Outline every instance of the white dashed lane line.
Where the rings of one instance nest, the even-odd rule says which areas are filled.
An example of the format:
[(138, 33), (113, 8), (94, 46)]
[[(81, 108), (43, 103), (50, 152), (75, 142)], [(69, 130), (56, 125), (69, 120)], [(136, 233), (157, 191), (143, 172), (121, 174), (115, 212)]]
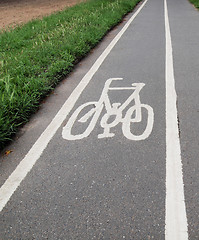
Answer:
[(166, 84), (166, 203), (165, 234), (165, 240), (187, 240), (188, 238), (187, 220), (184, 193), (183, 175), (182, 171), (181, 150), (180, 145), (178, 124), (177, 113), (177, 97), (175, 87), (172, 46), (170, 30), (168, 14), (167, 4), (166, 0), (164, 0), (165, 16), (165, 24), (166, 46), (165, 76)]

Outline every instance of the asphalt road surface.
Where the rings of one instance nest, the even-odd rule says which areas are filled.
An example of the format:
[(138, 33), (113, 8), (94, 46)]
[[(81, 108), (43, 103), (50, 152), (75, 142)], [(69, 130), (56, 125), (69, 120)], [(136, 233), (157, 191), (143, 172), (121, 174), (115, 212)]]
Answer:
[(148, 0), (143, 2), (117, 27), (107, 35), (97, 48), (77, 66), (73, 73), (59, 85), (52, 95), (42, 105), (40, 110), (21, 131), (17, 140), (8, 148), (13, 151), (8, 155), (1, 155), (0, 176), (1, 185), (0, 192), (0, 239), (105, 239), (138, 239), (195, 240), (199, 239), (199, 107), (199, 33), (198, 29), (199, 13), (187, 0)]

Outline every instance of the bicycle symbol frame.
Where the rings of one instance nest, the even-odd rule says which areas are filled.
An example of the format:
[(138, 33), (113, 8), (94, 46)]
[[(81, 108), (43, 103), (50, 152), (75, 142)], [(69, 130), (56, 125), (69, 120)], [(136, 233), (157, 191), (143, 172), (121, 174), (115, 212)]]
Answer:
[[(106, 81), (105, 85), (101, 95), (99, 101), (94, 101), (85, 103), (79, 106), (74, 112), (69, 119), (65, 127), (63, 126), (62, 137), (67, 140), (76, 140), (85, 138), (89, 136), (95, 127), (97, 122), (104, 107), (105, 107), (106, 113), (102, 117), (100, 123), (101, 126), (104, 130), (102, 134), (98, 134), (98, 138), (106, 138), (115, 136), (115, 133), (111, 132), (111, 128), (114, 128), (118, 123), (122, 123), (122, 130), (123, 134), (127, 139), (137, 141), (143, 140), (149, 137), (152, 131), (153, 127), (154, 119), (154, 115), (153, 108), (146, 104), (141, 104), (139, 93), (145, 85), (144, 83), (132, 83), (132, 87), (110, 87), (112, 81), (122, 81), (124, 78), (111, 78)], [(134, 90), (133, 92), (127, 99), (123, 104), (119, 103), (115, 103), (111, 104), (108, 94), (109, 91), (117, 91), (120, 90)], [(136, 135), (131, 132), (131, 124), (136, 123), (142, 122), (142, 109), (146, 109), (147, 113), (147, 122), (146, 127), (142, 134)], [(81, 123), (85, 123), (91, 118), (90, 122), (84, 132), (80, 134), (73, 135), (71, 132), (74, 124), (76, 120)], [(78, 116), (83, 109), (89, 106), (89, 105), (94, 107), (87, 112), (84, 116), (77, 120)], [(124, 117), (122, 116), (123, 110), (134, 100), (135, 104), (127, 109)], [(108, 122), (111, 116), (115, 117), (113, 121), (109, 123)]]

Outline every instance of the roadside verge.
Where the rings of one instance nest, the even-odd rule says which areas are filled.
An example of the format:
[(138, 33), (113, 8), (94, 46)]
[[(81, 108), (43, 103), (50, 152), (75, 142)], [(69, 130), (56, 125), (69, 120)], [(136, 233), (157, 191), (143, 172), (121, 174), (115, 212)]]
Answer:
[(199, 10), (199, 0), (189, 0), (195, 7)]

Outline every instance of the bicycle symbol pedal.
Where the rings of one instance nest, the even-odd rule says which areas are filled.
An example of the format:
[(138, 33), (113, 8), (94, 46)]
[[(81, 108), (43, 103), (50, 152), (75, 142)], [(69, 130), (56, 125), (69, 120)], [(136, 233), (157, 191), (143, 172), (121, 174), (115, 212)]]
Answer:
[[(89, 136), (93, 130), (101, 114), (103, 109), (105, 109), (105, 113), (101, 119), (100, 124), (103, 129), (103, 133), (98, 134), (98, 138), (103, 138), (114, 137), (115, 133), (111, 132), (111, 129), (115, 127), (120, 123), (122, 124), (122, 130), (123, 134), (127, 139), (136, 141), (143, 140), (149, 137), (151, 133), (153, 128), (154, 118), (154, 113), (152, 107), (146, 104), (141, 103), (139, 94), (141, 90), (145, 85), (144, 83), (132, 83), (131, 87), (109, 87), (113, 81), (122, 81), (122, 78), (111, 78), (106, 81), (101, 95), (99, 101), (95, 102), (88, 102), (81, 105), (76, 109), (69, 119), (66, 125), (63, 129), (62, 133), (62, 137), (67, 140), (76, 140), (85, 138)], [(131, 90), (133, 91), (123, 104), (119, 103), (115, 103), (111, 104), (108, 94), (109, 91), (117, 91), (119, 90)], [(147, 113), (147, 122), (146, 126), (144, 130), (141, 134), (137, 135), (131, 132), (131, 124), (136, 123), (141, 123), (143, 119), (142, 115), (143, 115), (142, 109), (145, 109)], [(83, 123), (87, 123), (89, 119), (90, 121), (86, 129), (83, 133), (77, 134), (72, 134), (72, 129), (76, 121)], [(87, 108), (88, 106), (93, 107), (79, 119), (78, 118), (81, 112)], [(124, 116), (123, 118), (123, 113), (125, 109), (127, 109)], [(132, 101), (134, 101), (134, 105), (131, 106)], [(112, 117), (113, 121), (110, 121)]]

